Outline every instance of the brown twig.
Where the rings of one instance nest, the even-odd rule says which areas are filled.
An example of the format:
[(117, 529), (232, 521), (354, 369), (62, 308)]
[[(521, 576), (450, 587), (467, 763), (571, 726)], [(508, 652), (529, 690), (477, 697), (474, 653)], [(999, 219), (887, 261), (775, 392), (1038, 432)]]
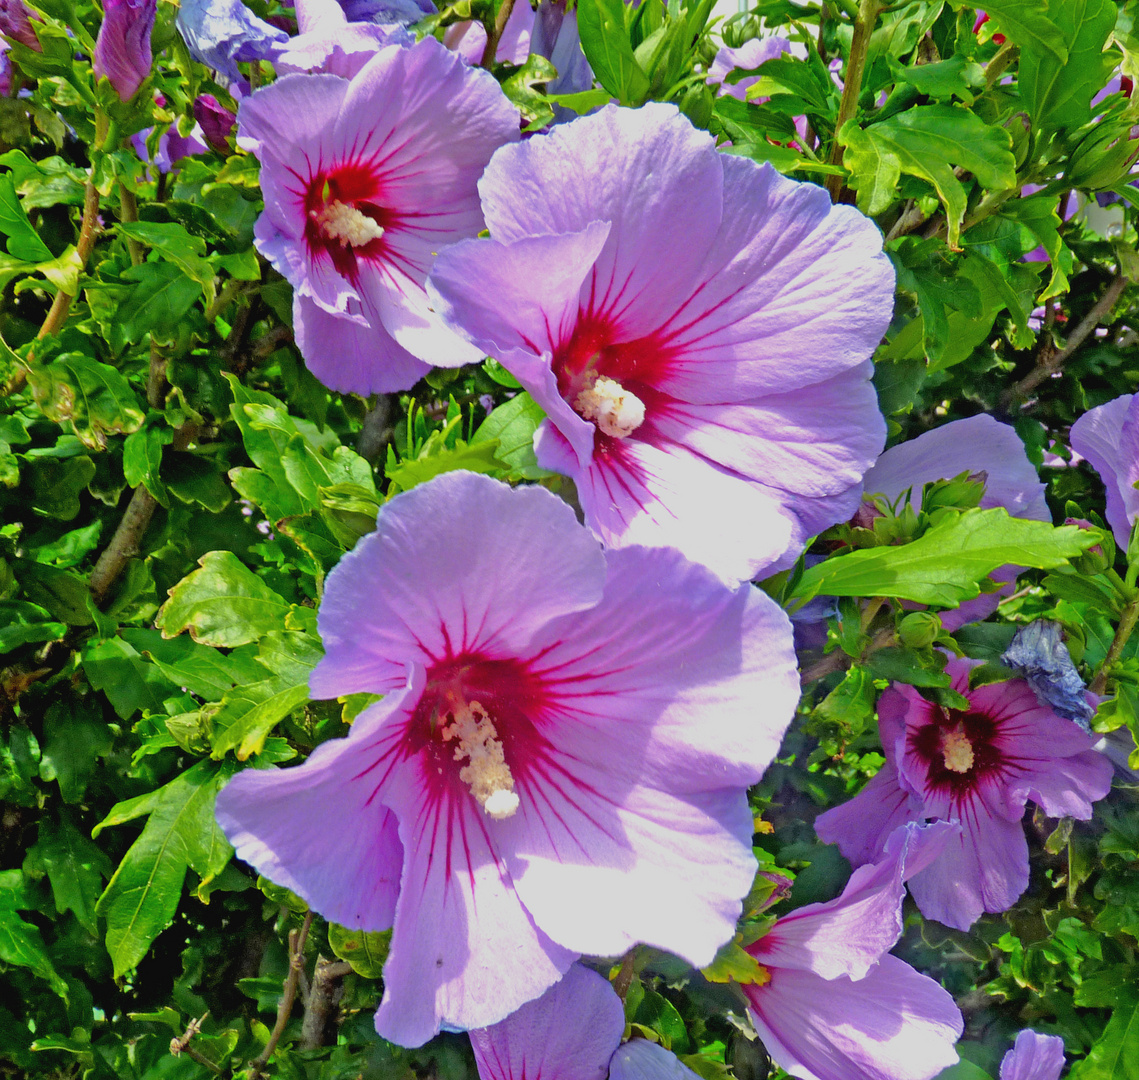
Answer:
[(305, 1011), (300, 1039), (298, 1044), (301, 1049), (313, 1049), (324, 1045), (324, 1035), (330, 1012), (338, 1002), (340, 994), (339, 980), (352, 971), (351, 965), (342, 961), (330, 961), (318, 955), (311, 986), (305, 1005)]
[(276, 1022), (269, 1039), (261, 1054), (251, 1064), (250, 1080), (257, 1080), (267, 1064), (281, 1037), (288, 1022), (296, 996), (298, 981), (304, 965), (303, 949), (314, 917), (311, 911), (306, 914), (300, 929), (289, 931), (289, 972), (284, 982), (282, 995), (279, 1002)]
[[(120, 202), (120, 220), (127, 223), (136, 223), (138, 219), (137, 201), (134, 194), (120, 180), (119, 184)], [(145, 252), (141, 243), (132, 237), (125, 236), (132, 264), (138, 267), (145, 259)]]
[(1063, 349), (1053, 354), (1047, 349), (1038, 354), (1038, 362), (1026, 376), (1002, 394), (1001, 405), (1006, 410), (1019, 401), (1025, 400), (1038, 385), (1058, 371), (1066, 361), (1083, 343), (1115, 305), (1127, 284), (1127, 279), (1121, 274), (1116, 274), (1099, 300), (1070, 334)]
[[(834, 652), (828, 654), (801, 673), (800, 684), (805, 686), (834, 672), (844, 670), (853, 659), (846, 653), (836, 648)], [(895, 629), (893, 624), (880, 629), (863, 651), (859, 659), (863, 659), (873, 653), (891, 644), (895, 636)]]
[(1102, 695), (1105, 689), (1110, 669), (1118, 660), (1139, 619), (1139, 593), (1124, 608), (1114, 638), (1102, 663), (1088, 688), (1093, 694)]
[(171, 1040), (169, 1051), (172, 1056), (177, 1057), (184, 1053), (193, 1060), (207, 1068), (217, 1075), (221, 1075), (223, 1070), (218, 1064), (205, 1056), (191, 1046), (191, 1041), (194, 1036), (200, 1033), (201, 1025), (209, 1015), (209, 1011), (200, 1018), (189, 1022), (182, 1036), (177, 1037)]
[[(878, 0), (860, 0), (859, 16), (854, 25), (849, 57), (844, 76), (844, 85), (834, 129), (835, 135), (828, 160), (830, 165), (841, 165), (844, 149), (838, 138), (844, 124), (855, 116), (861, 91), (870, 40), (879, 9)], [(844, 185), (844, 178), (834, 173), (826, 178), (826, 187), (833, 201), (837, 201)]]
[(635, 945), (624, 956), (618, 973), (613, 982), (613, 987), (621, 1001), (625, 1001), (635, 973), (635, 962), (639, 947)]
[(481, 67), (487, 70), (491, 69), (495, 60), (498, 45), (513, 9), (515, 0), (504, 0), (497, 14), (492, 28), (487, 31), (487, 42), (480, 63)]

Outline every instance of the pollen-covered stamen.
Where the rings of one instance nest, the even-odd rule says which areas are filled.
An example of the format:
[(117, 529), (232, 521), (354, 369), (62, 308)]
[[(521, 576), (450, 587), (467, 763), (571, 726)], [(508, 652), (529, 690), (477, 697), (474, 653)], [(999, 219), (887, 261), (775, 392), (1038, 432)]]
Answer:
[(941, 742), (941, 749), (946, 769), (955, 772), (964, 774), (972, 769), (974, 762), (974, 752), (972, 744), (962, 728), (958, 728), (942, 733)]
[(473, 701), (469, 703), (460, 703), (448, 712), (447, 722), (440, 732), (443, 741), (458, 740), (454, 758), (457, 762), (467, 758), (468, 762), (459, 772), (460, 779), (468, 785), (472, 794), (490, 817), (500, 820), (513, 816), (519, 805), (519, 798), (514, 791), (514, 781), (493, 721), (480, 703)]
[(372, 241), (382, 237), (385, 230), (373, 219), (356, 207), (337, 201), (331, 201), (318, 211), (314, 211), (312, 216), (318, 226), (327, 237), (338, 240), (350, 247), (362, 247)]
[(636, 395), (622, 387), (616, 380), (603, 376), (597, 378), (576, 396), (574, 407), (584, 419), (594, 420), (602, 432), (615, 438), (625, 438), (638, 428), (645, 419), (645, 405)]

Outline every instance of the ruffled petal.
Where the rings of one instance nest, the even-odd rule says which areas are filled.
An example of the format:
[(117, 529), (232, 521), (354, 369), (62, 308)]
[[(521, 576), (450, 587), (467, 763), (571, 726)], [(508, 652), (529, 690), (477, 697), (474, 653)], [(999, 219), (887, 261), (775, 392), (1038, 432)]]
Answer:
[(514, 488), (474, 473), (452, 472), (394, 498), (381, 509), (375, 531), (362, 539), (328, 576), (318, 622), (326, 653), (309, 680), (315, 696), (333, 696), (362, 691), (382, 693), (396, 686), (408, 661), (428, 664), (433, 659), (478, 652), (491, 656), (515, 656), (543, 624), (560, 615), (587, 608), (599, 602), (605, 578), (605, 561), (599, 545), (579, 527), (569, 506), (540, 487)]
[[(395, 816), (375, 795), (387, 748), (385, 732), (391, 724), (401, 728), (423, 689), (421, 672), (404, 691), (397, 691), (356, 721), (348, 738), (331, 740), (318, 746), (301, 766), (287, 769), (248, 769), (236, 775), (217, 796), (216, 817), (240, 858), (272, 881), (292, 890), (324, 917), (351, 928), (386, 930), (392, 926), (403, 858)], [(329, 828), (328, 822), (351, 823), (351, 827)]]
[(918, 821), (924, 818), (920, 802), (915, 801), (911, 793), (899, 784), (897, 768), (888, 760), (855, 797), (817, 816), (814, 823), (816, 833), (823, 842), (837, 844), (841, 853), (856, 867), (872, 862), (880, 856), (886, 840), (895, 829), (910, 821)]
[(622, 1003), (607, 980), (590, 969), (574, 963), (560, 981), (539, 998), (528, 1003), (496, 1025), (469, 1032), (480, 1080), (521, 1080), (526, 1077), (548, 1077), (552, 1080), (605, 1080), (608, 1064), (623, 1034), (625, 1022)]
[(963, 1019), (951, 996), (938, 984), (895, 957), (888, 955), (862, 979), (823, 979), (811, 972), (775, 969), (769, 985), (743, 987), (758, 1033), (774, 1062), (802, 1080), (928, 1080), (959, 1059), (952, 1047), (963, 1030)]
[(1139, 513), (1139, 491), (1132, 486), (1139, 477), (1139, 425), (1135, 416), (1139, 411), (1139, 395), (1124, 395), (1088, 411), (1078, 418), (1070, 430), (1071, 448), (1087, 459), (1099, 475), (1106, 489), (1106, 518), (1118, 546), (1126, 549), (1134, 522)]
[(1013, 1049), (1004, 1056), (1000, 1067), (999, 1080), (1058, 1080), (1064, 1067), (1064, 1041), (1058, 1036), (1045, 1035), (1031, 1030), (1024, 1030), (1018, 1033)]

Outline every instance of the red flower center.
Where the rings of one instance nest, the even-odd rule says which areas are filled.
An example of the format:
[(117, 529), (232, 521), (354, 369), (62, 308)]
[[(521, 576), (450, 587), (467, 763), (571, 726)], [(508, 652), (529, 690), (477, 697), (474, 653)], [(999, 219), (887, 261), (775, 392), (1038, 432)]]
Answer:
[(380, 261), (387, 245), (384, 235), (395, 222), (395, 215), (382, 205), (382, 185), (369, 165), (353, 163), (317, 173), (309, 180), (305, 196), (305, 239), (313, 259), (330, 258), (338, 272), (355, 285), (359, 275), (359, 260)]
[(930, 707), (929, 722), (908, 732), (908, 740), (911, 748), (925, 764), (930, 788), (942, 792), (948, 791), (956, 799), (960, 799), (970, 792), (984, 776), (1001, 771), (1005, 763), (997, 738), (997, 724), (990, 716), (979, 712), (951, 710), (939, 707)]

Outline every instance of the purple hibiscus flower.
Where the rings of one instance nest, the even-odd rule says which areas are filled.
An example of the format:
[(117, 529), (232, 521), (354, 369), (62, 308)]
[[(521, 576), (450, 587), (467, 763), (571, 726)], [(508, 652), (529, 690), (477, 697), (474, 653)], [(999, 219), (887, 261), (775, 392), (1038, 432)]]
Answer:
[(999, 1080), (1058, 1080), (1064, 1067), (1064, 1043), (1062, 1037), (1045, 1035), (1031, 1030), (1023, 1030), (1017, 1036), (1013, 1049), (1007, 1052), (1000, 1065)]
[(1139, 491), (1135, 486), (1139, 479), (1139, 395), (1124, 395), (1086, 412), (1072, 426), (1070, 436), (1071, 447), (1086, 459), (1098, 473), (1106, 489), (1106, 519), (1118, 546), (1126, 551), (1135, 520), (1139, 514)]
[(565, 503), (538, 487), (515, 489), (475, 474), (454, 471), (398, 496), (382, 508), (376, 528), (329, 575), (318, 622), (327, 653), (309, 679), (314, 696), (328, 697), (364, 691), (388, 695), (357, 718), (348, 737), (323, 743), (300, 768), (244, 771), (220, 793), (216, 816), (242, 858), (343, 926), (394, 930), (376, 1027), (386, 1039), (418, 1046), (445, 1024), (465, 1030), (494, 1024), (556, 982), (580, 953), (617, 955), (642, 939), (699, 965), (707, 964), (732, 933), (755, 868), (746, 791), (773, 758), (799, 695), (789, 625), (783, 613), (757, 589), (732, 590), (673, 550), (633, 548), (604, 552)]
[[(1044, 494), (1045, 488), (1014, 429), (982, 413), (971, 418), (953, 421), (885, 451), (864, 478), (863, 489), (867, 496), (879, 494), (894, 502), (909, 488), (913, 507), (920, 507), (923, 484), (952, 478), (964, 472), (984, 477), (985, 489), (979, 505), (985, 509), (1003, 507), (1011, 516), (1042, 521), (1052, 521)], [(998, 569), (992, 576), (1003, 584), (1000, 590), (982, 595), (942, 614), (942, 624), (951, 631), (970, 622), (982, 620), (994, 612), (1003, 597), (1011, 595), (1019, 567), (1010, 566)]]
[(669, 1080), (695, 1080), (696, 1075), (665, 1049), (642, 1039), (619, 1046), (625, 1027), (624, 1006), (606, 979), (589, 969), (575, 963), (553, 987), (497, 1024), (469, 1032), (480, 1080), (531, 1080), (542, 1076), (557, 1080)]
[(9, 39), (16, 41), (37, 52), (43, 52), (32, 22), (33, 18), (39, 19), (22, 0), (0, 0), (0, 33)]
[(707, 82), (711, 85), (718, 86), (723, 94), (745, 101), (747, 89), (761, 79), (759, 75), (746, 76), (733, 84), (725, 82), (728, 75), (737, 68), (747, 70), (756, 68), (767, 61), (792, 51), (790, 42), (780, 37), (752, 38), (737, 48), (721, 47), (708, 70)]
[(410, 44), (415, 40), (398, 24), (382, 26), (370, 21), (350, 22), (338, 0), (298, 0), (295, 6), (300, 34), (278, 48), (274, 61), (279, 72), (325, 72), (352, 79), (380, 49), (389, 44)]
[(193, 107), (194, 116), (205, 140), (209, 147), (220, 153), (228, 155), (232, 150), (230, 139), (236, 126), (236, 114), (221, 104), (215, 96), (210, 94), (201, 94), (195, 100)]
[[(531, 38), (535, 21), (535, 13), (527, 0), (516, 0), (496, 48), (495, 60), (515, 64), (523, 64), (529, 55)], [(445, 45), (456, 52), (472, 65), (480, 64), (487, 42), (486, 31), (482, 24), (476, 21), (465, 21), (449, 26), (442, 39)]]
[(131, 99), (149, 75), (152, 67), (151, 34), (156, 15), (157, 0), (104, 0), (104, 15), (95, 44), (93, 66), (96, 79), (107, 77), (122, 100)]
[(803, 539), (850, 515), (857, 503), (856, 485), (883, 445), (884, 427), (870, 382), (869, 358), (891, 315), (894, 276), (876, 227), (850, 207), (833, 207), (823, 189), (783, 179), (773, 168), (718, 153), (710, 136), (694, 128), (673, 106), (652, 103), (636, 110), (610, 107), (495, 154), (479, 186), (491, 239), (465, 241), (439, 255), (428, 286), (437, 308), (454, 328), (509, 369), (548, 413), (534, 439), (539, 464), (573, 477), (587, 523), (608, 544), (672, 545), (731, 580), (794, 560)]
[(953, 1046), (963, 1029), (962, 1017), (952, 998), (939, 984), (888, 953), (903, 932), (904, 881), (927, 865), (959, 829), (943, 821), (927, 826), (910, 825), (896, 830), (887, 840), (880, 862), (856, 869), (840, 896), (830, 902), (806, 905), (777, 920), (770, 931), (746, 949), (760, 963), (767, 980), (743, 986), (754, 1024), (770, 1056), (784, 1070), (803, 1080), (927, 1080), (958, 1060)]
[(488, 72), (472, 69), (430, 37), (409, 48), (386, 46), (351, 81), (331, 75), (290, 75), (244, 100), (239, 108), (239, 144), (259, 156), (266, 209), (256, 225), (256, 246), (294, 287), (294, 328), (300, 350), (313, 373), (331, 389), (366, 394), (410, 388), (432, 365), (451, 367), (479, 360), (483, 354), (447, 330), (430, 311), (423, 284), (436, 253), (447, 243), (477, 234), (483, 224), (475, 183), (495, 149), (518, 138), (518, 114)]
[(969, 672), (979, 661), (951, 659), (946, 669), (955, 690), (969, 698), (969, 711), (946, 709), (924, 699), (914, 688), (896, 683), (879, 699), (878, 714), (885, 764), (855, 798), (818, 816), (815, 830), (824, 841), (834, 843), (853, 864), (861, 865), (877, 859), (887, 837), (901, 823), (932, 818), (961, 822), (963, 829), (938, 859), (912, 879), (910, 890), (924, 916), (965, 931), (984, 913), (1008, 910), (1025, 890), (1029, 879), (1028, 849), (1021, 821), (1029, 798), (1051, 816), (1090, 819), (1093, 803), (1108, 794), (1112, 776), (1111, 761), (1093, 749), (1093, 738), (1043, 704), (1025, 681), (1018, 679), (968, 690)]

